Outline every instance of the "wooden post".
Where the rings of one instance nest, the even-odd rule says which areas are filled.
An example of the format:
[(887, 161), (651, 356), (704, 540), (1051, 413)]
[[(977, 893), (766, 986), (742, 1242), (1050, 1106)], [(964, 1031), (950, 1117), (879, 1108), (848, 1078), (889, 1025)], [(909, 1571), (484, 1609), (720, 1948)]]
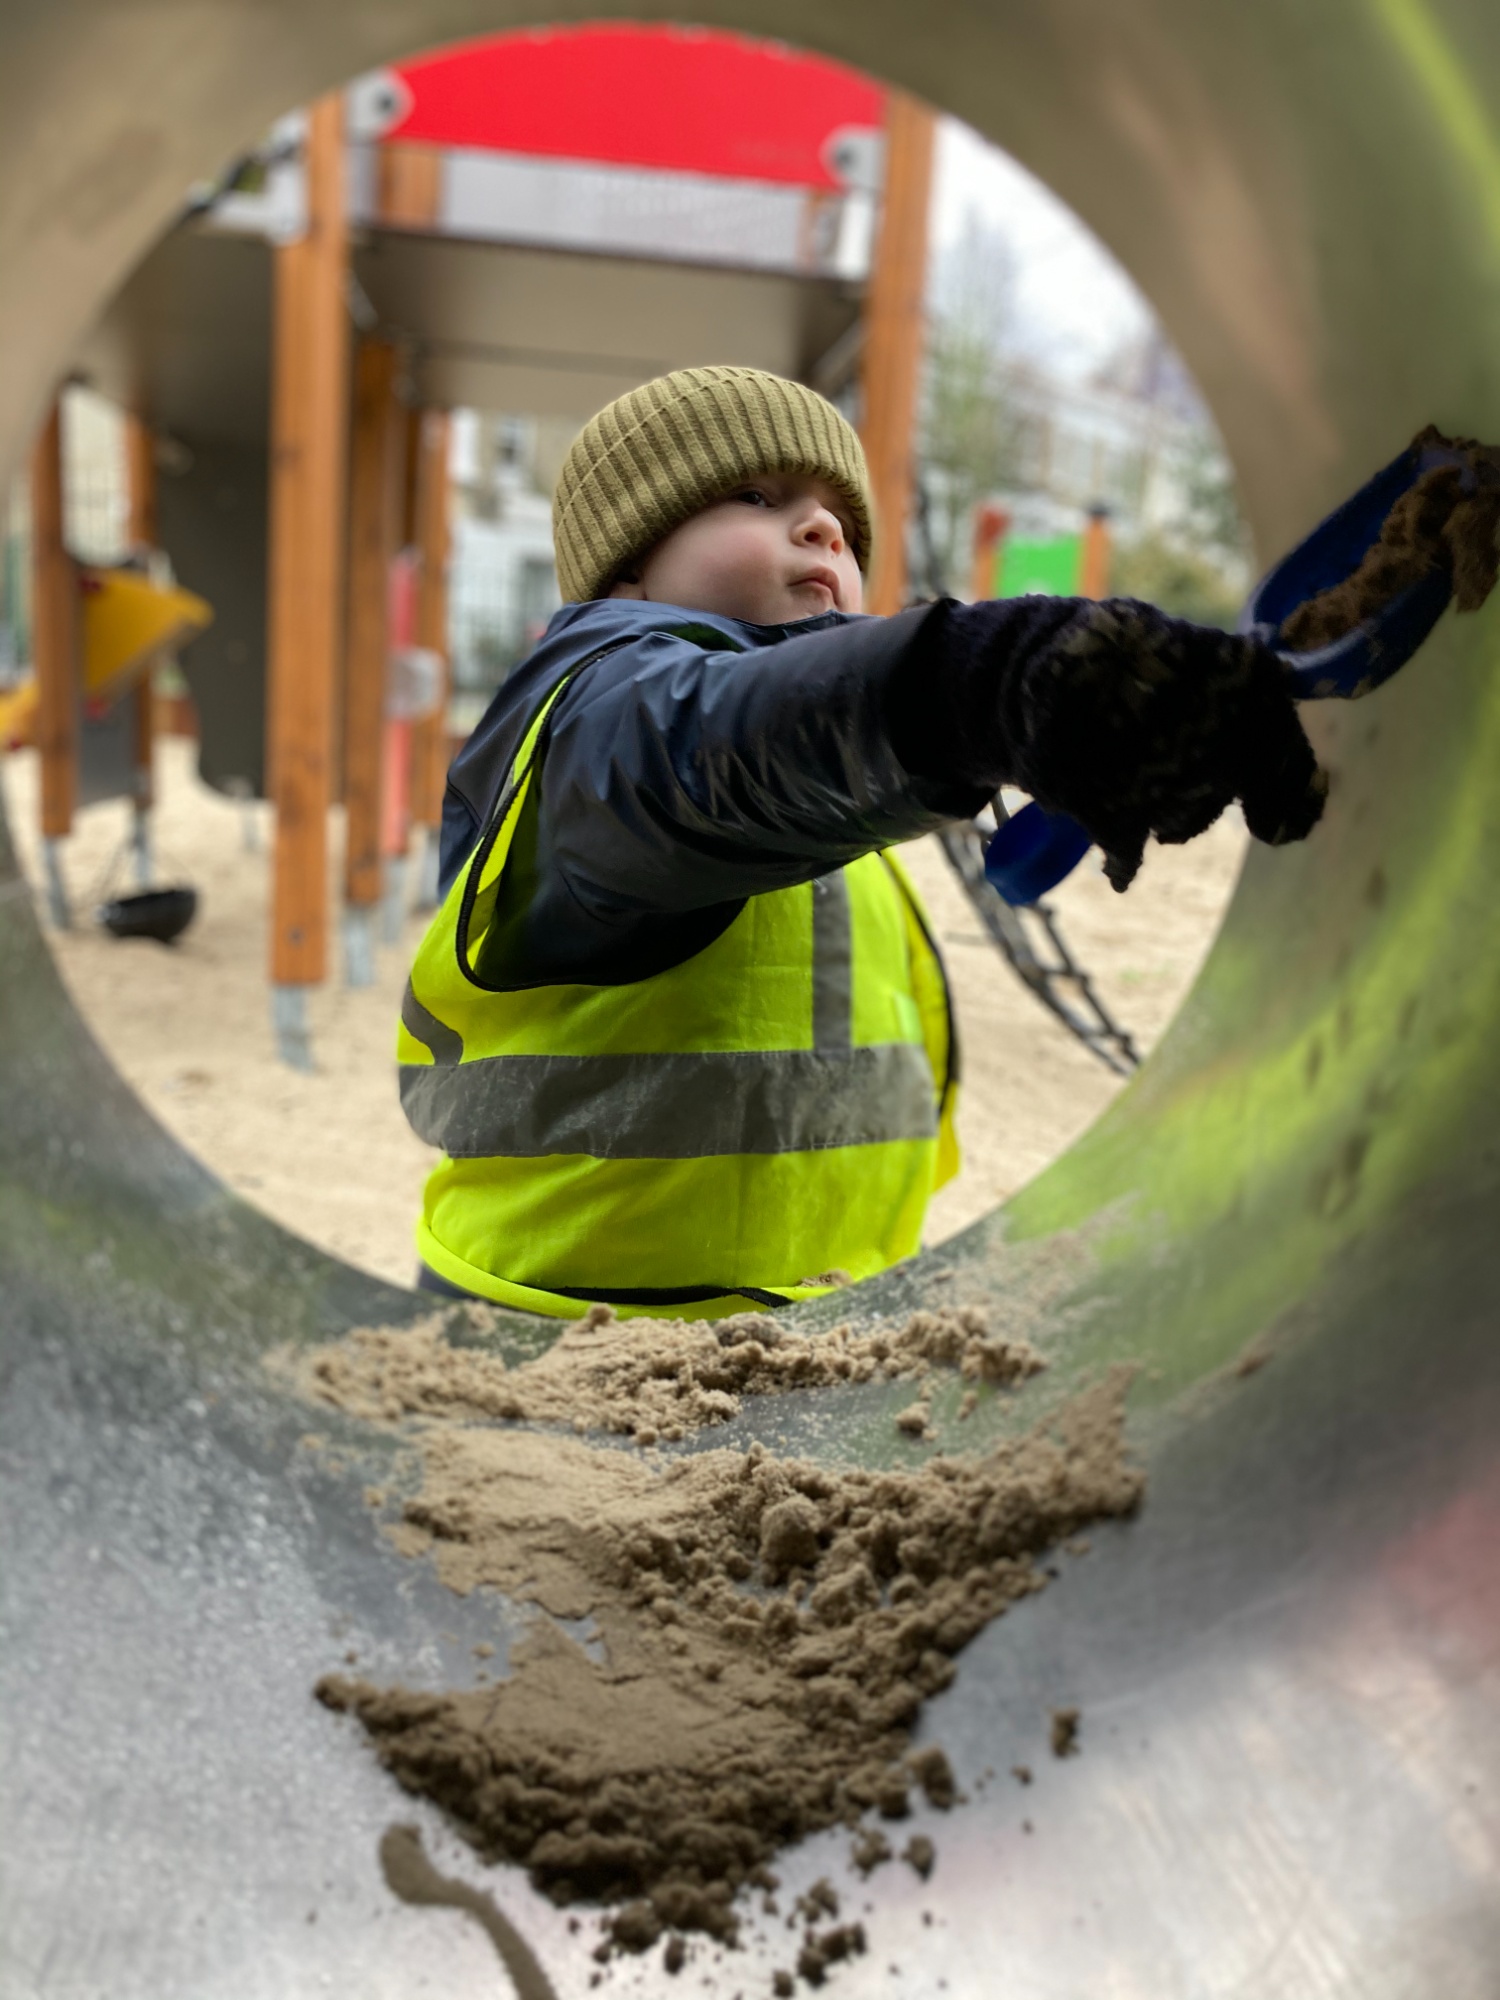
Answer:
[(133, 552), (140, 554), (155, 550), (158, 539), (156, 476), (153, 433), (145, 420), (134, 411), (125, 414), (125, 442), (127, 493), (127, 538)]
[(312, 1067), (305, 1008), (306, 988), (326, 977), (327, 833), (336, 673), (339, 655), (347, 378), (347, 242), (341, 97), (330, 94), (309, 110), (306, 150), (307, 228), (302, 238), (275, 249), (269, 578), (267, 747), (269, 788), (275, 811), (271, 951), (274, 1015), (281, 1058), (296, 1067)]
[(438, 219), (441, 202), (443, 149), (425, 144), (398, 142), (378, 145), (376, 168), (376, 209), (382, 225), (429, 230)]
[(907, 594), (906, 535), (914, 473), (917, 404), (924, 345), (924, 301), (928, 240), (928, 223), (936, 120), (931, 109), (900, 91), (891, 91), (887, 116), (887, 152), (880, 224), (866, 302), (866, 333), (862, 364), (863, 440), (869, 464), (876, 516), (876, 550), (866, 595), (866, 610), (885, 616), (903, 609)]
[(1108, 507), (1101, 505), (1090, 507), (1084, 532), (1080, 557), (1079, 596), (1097, 599), (1108, 595), (1111, 563), (1111, 536)]
[(390, 342), (367, 338), (360, 343), (355, 364), (349, 510), (349, 549), (344, 702), (345, 898), (346, 982), (353, 987), (374, 983), (372, 910), (381, 900), (382, 769), (386, 687), (390, 644), (388, 607), (391, 569), (400, 529), (403, 413), (394, 396), (400, 356)]
[(969, 597), (976, 602), (993, 598), (996, 593), (996, 569), (1000, 548), (1009, 527), (1010, 518), (1007, 510), (993, 502), (985, 502), (975, 511)]
[(75, 566), (65, 544), (61, 398), (55, 400), (34, 446), (30, 470), (32, 561), (32, 645), (38, 695), (36, 737), (40, 758), (40, 827), (51, 914), (59, 928), (69, 928), (71, 917), (57, 844), (71, 833), (77, 782), (79, 684), (78, 665), (78, 584)]
[(401, 522), (399, 536), (402, 548), (416, 548), (419, 538), (419, 486), (422, 463), (421, 439), (425, 412), (412, 404), (406, 410), (404, 451), (401, 484)]
[(448, 759), (447, 719), (448, 697), (447, 579), (450, 536), (449, 473), (449, 421), (446, 412), (428, 410), (422, 415), (417, 486), (417, 543), (420, 559), (416, 628), (416, 644), (435, 655), (439, 662), (438, 699), (433, 713), (416, 721), (412, 733), (412, 823), (426, 831), (417, 896), (418, 907), (430, 907), (437, 901), (437, 860)]
[[(129, 695), (133, 711), (133, 837), (138, 885), (148, 885), (152, 872), (148, 818), (154, 804), (154, 667), (148, 666)], [(145, 559), (157, 548), (158, 532), (154, 439), (148, 424), (133, 410), (125, 416), (125, 445), (127, 496), (127, 539), (133, 555)]]
[[(409, 908), (408, 867), (410, 840), (411, 739), (413, 724), (403, 702), (400, 712), (387, 713), (383, 735), (381, 852), (385, 887), (383, 933), (386, 944), (399, 943)], [(401, 546), (390, 575), (387, 622), (392, 658), (416, 645), (417, 556), (414, 544), (415, 504), (412, 470), (421, 428), (409, 409), (403, 435)]]

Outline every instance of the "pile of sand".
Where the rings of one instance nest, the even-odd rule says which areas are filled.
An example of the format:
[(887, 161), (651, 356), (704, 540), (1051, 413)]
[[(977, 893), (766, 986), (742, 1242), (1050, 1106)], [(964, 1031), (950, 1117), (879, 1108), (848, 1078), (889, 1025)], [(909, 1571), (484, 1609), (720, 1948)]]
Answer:
[[(956, 1368), (967, 1382), (1009, 1386), (1041, 1370), (1045, 1363), (1023, 1334), (990, 1333), (987, 1316), (975, 1308), (915, 1312), (898, 1328), (857, 1339), (847, 1322), (821, 1333), (787, 1335), (770, 1314), (746, 1313), (710, 1323), (635, 1320), (622, 1327), (608, 1306), (594, 1306), (539, 1359), (513, 1369), (492, 1349), (451, 1346), (445, 1331), (460, 1316), (482, 1331), (491, 1317), (483, 1305), (439, 1312), (411, 1327), (357, 1330), (339, 1343), (302, 1353), (281, 1348), (269, 1363), (309, 1397), (367, 1419), (392, 1421), (408, 1416), (521, 1420), (620, 1433), (644, 1445), (679, 1441), (687, 1432), (727, 1421), (739, 1413), (742, 1396), (874, 1380), (925, 1379), (933, 1363)], [(1026, 1316), (1034, 1318), (1049, 1293), (1029, 1297)]]
[[(456, 1693), (421, 1692), (333, 1674), (317, 1687), (327, 1706), (357, 1715), (400, 1784), (439, 1803), (486, 1858), (520, 1864), (554, 1901), (608, 1906), (607, 1951), (646, 1949), (666, 1935), (669, 1968), (689, 1930), (735, 1942), (749, 1892), (775, 1888), (768, 1868), (780, 1847), (842, 1822), (856, 1835), (855, 1863), (873, 1868), (895, 1853), (878, 1822), (905, 1818), (917, 1793), (944, 1809), (958, 1798), (953, 1771), (940, 1746), (911, 1747), (922, 1705), (952, 1681), (954, 1657), (1007, 1606), (1045, 1586), (1038, 1556), (1091, 1521), (1132, 1512), (1143, 1488), (1122, 1441), (1127, 1369), (1113, 1370), (1019, 1438), (910, 1469), (876, 1471), (778, 1459), (759, 1446), (676, 1454), (510, 1427), (509, 1408), (635, 1434), (720, 1422), (726, 1397), (935, 1368), (1008, 1385), (1043, 1365), (1027, 1344), (991, 1333), (981, 1313), (963, 1308), (855, 1339), (847, 1329), (799, 1340), (748, 1314), (732, 1327), (609, 1321), (590, 1314), (543, 1359), (511, 1369), (474, 1348), (446, 1345), (434, 1327), (358, 1334), (302, 1364), (299, 1380), (322, 1400), (381, 1421), (410, 1417), (415, 1487), (385, 1531), (405, 1555), (428, 1558), (456, 1593), (491, 1587), (544, 1613), (511, 1653), (502, 1682)], [(816, 1985), (829, 1964), (864, 1947), (856, 1926), (816, 1926), (835, 1907), (806, 1917), (797, 1973)], [(592, 1618), (600, 1655), (551, 1621)], [(927, 1839), (909, 1841), (904, 1857), (925, 1876), (935, 1859)], [(722, 1364), (726, 1388), (703, 1381)]]

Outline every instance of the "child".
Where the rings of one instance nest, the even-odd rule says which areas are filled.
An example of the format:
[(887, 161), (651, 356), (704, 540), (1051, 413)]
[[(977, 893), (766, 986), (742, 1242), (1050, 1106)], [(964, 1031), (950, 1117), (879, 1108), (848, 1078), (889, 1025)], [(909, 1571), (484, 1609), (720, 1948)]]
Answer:
[(856, 435), (834, 408), (803, 386), (747, 368), (683, 369), (622, 397), (585, 426), (563, 466), (553, 513), (563, 608), (503, 687), (451, 770), (443, 825), (443, 905), (417, 955), (399, 1032), (403, 1103), (415, 1130), (446, 1154), (429, 1179), (418, 1236), (425, 1285), (562, 1317), (596, 1301), (630, 1312), (701, 1318), (785, 1303), (875, 1272), (916, 1251), (929, 1194), (955, 1171), (956, 1046), (944, 973), (916, 896), (887, 848), (980, 809), (1004, 781), (1081, 820), (1101, 844), (1118, 888), (1136, 872), (1147, 836), (1186, 841), (1239, 797), (1252, 832), (1269, 841), (1304, 837), (1321, 813), (1323, 784), (1273, 655), (1249, 641), (1181, 623), (1134, 602), (1033, 598), (962, 606), (947, 600), (884, 620), (859, 617), (872, 533), (865, 461)]

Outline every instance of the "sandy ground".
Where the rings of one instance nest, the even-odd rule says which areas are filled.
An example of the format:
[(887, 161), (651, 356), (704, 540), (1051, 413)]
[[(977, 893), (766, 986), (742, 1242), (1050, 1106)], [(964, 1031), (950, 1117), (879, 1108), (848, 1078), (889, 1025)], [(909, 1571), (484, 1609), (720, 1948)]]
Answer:
[[(431, 1153), (407, 1128), (398, 1104), (393, 1057), (395, 1015), (422, 919), (409, 918), (400, 942), (380, 951), (376, 986), (346, 989), (336, 950), (328, 984), (311, 999), (316, 1073), (301, 1075), (278, 1062), (270, 1025), (266, 956), (269, 808), (233, 803), (197, 782), (189, 743), (169, 738), (159, 747), (156, 841), (160, 880), (191, 880), (200, 892), (200, 917), (175, 947), (110, 938), (91, 919), (128, 824), (122, 802), (93, 807), (80, 814), (65, 863), (77, 910), (74, 930), (50, 933), (65, 982), (98, 1040), (159, 1120), (216, 1175), (292, 1231), (398, 1284), (413, 1278), (412, 1227)], [(982, 932), (936, 843), (924, 840), (906, 851), (949, 965), (964, 1045), (963, 1174), (933, 1202), (928, 1240), (950, 1235), (1030, 1179), (1101, 1112), (1122, 1085), (1024, 990)], [(1052, 898), (1068, 941), (1117, 1019), (1149, 1050), (1173, 1015), (1212, 940), (1244, 853), (1244, 828), (1233, 814), (1188, 849), (1154, 849), (1128, 897), (1114, 896), (1092, 856)], [(0, 760), (7, 814), (31, 882), (37, 883), (35, 756), (24, 753)], [(331, 878), (336, 885), (341, 827), (335, 814)]]

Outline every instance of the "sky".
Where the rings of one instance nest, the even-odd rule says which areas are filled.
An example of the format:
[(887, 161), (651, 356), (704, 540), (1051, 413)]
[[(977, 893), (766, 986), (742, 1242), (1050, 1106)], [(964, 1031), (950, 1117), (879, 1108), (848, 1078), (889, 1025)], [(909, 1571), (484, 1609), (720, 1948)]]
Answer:
[(1050, 367), (1067, 378), (1082, 379), (1121, 343), (1144, 331), (1152, 321), (1149, 307), (1124, 270), (1070, 209), (1015, 160), (956, 120), (944, 118), (940, 123), (934, 194), (933, 247), (936, 258), (960, 239), (969, 213), (1003, 231), (1014, 252), (1016, 318), (1026, 331), (1028, 344), (1045, 348)]

